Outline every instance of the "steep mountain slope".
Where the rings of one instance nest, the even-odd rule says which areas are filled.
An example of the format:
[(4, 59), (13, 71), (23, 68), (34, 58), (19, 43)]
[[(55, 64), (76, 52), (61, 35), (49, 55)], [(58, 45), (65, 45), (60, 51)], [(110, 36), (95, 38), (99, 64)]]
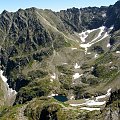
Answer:
[(67, 29), (71, 29), (78, 32), (88, 29), (94, 29), (100, 27), (104, 24), (104, 22), (106, 19), (106, 15), (107, 7), (99, 7), (101, 8), (93, 7), (89, 7), (85, 8), (80, 8), (82, 9), (74, 8), (65, 10), (61, 10), (60, 13), (57, 13), (61, 16), (60, 17), (63, 21), (64, 22)]
[[(112, 106), (117, 105), (117, 114), (119, 114), (119, 101), (120, 77), (120, 7), (120, 0), (114, 4), (108, 7), (91, 7), (79, 9), (75, 8), (59, 11), (61, 12), (55, 12), (46, 9), (44, 10), (35, 8), (31, 8), (24, 10), (20, 9), (14, 13), (3, 11), (0, 17), (0, 45), (1, 53), (0, 51), (1, 70), (5, 72), (2, 74), (6, 77), (9, 87), (16, 91), (17, 93), (15, 97), (14, 106), (6, 109), (6, 105), (9, 106), (14, 102), (7, 104), (3, 102), (6, 97), (2, 97), (7, 91), (9, 92), (3, 84), (3, 80), (1, 75), (0, 83), (2, 84), (0, 96), (1, 108), (0, 118), (4, 120), (8, 115), (10, 120), (17, 119), (30, 119), (37, 120), (48, 119), (63, 120), (61, 116), (65, 116), (64, 120), (74, 119), (78, 120), (91, 119), (99, 120), (108, 119), (112, 113), (113, 117), (109, 119), (112, 120), (119, 119), (119, 115), (115, 118), (114, 115), (115, 110), (104, 119), (104, 113)], [(59, 95), (68, 99), (66, 103), (60, 102), (50, 97), (59, 96)], [(98, 97), (103, 97), (102, 100), (96, 100), (98, 95)], [(109, 89), (111, 90), (109, 95), (105, 95)], [(88, 105), (92, 103), (92, 107)], [(113, 97), (113, 100), (109, 99)], [(98, 104), (97, 108), (95, 104)], [(25, 109), (25, 115), (23, 114)], [(116, 93), (115, 96), (112, 94)]]

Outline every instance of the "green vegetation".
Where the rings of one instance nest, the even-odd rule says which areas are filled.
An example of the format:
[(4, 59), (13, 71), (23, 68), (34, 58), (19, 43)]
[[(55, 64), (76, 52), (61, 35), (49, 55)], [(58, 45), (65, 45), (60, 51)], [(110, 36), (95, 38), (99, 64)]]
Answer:
[(89, 86), (96, 85), (100, 82), (100, 78), (90, 78), (86, 79), (85, 77), (84, 78), (83, 77), (81, 81), (83, 81), (81, 82), (91, 85)]
[(17, 113), (19, 108), (20, 108), (21, 105), (17, 105), (15, 106), (4, 108), (5, 109), (1, 112), (0, 117), (1, 120), (16, 120), (17, 118), (17, 114), (19, 113)]
[(110, 62), (113, 61), (117, 60), (117, 57), (112, 54), (113, 53), (108, 52), (104, 54), (103, 54), (95, 61), (97, 65), (98, 64), (105, 64)]
[(48, 73), (40, 70), (35, 70), (37, 71), (32, 71), (28, 72), (27, 76), (31, 78), (29, 79), (33, 79), (32, 80), (36, 78), (44, 78), (47, 74), (48, 76)]
[[(77, 120), (79, 118), (83, 118), (83, 116), (88, 112), (83, 112), (79, 110), (75, 109), (72, 109), (68, 107), (70, 106), (65, 107), (64, 104), (61, 103), (57, 101), (52, 98), (52, 99), (41, 97), (43, 98), (36, 99), (31, 102), (32, 103), (28, 105), (25, 111), (25, 115), (31, 120), (33, 119), (38, 120), (49, 119), (67, 120)], [(49, 117), (50, 114), (50, 118)]]
[(59, 80), (61, 84), (61, 89), (70, 90), (70, 87), (72, 83), (72, 77), (67, 75), (60, 75), (59, 78)]
[(61, 48), (66, 47), (70, 47), (71, 45), (64, 37), (59, 35), (60, 36), (57, 36), (56, 40), (54, 42), (54, 47), (56, 51), (59, 51)]
[(110, 78), (119, 70), (116, 68), (110, 69), (102, 65), (100, 66), (95, 66), (95, 67), (92, 73), (97, 77), (105, 79)]
[(68, 75), (72, 75), (73, 73), (73, 71), (69, 68), (63, 65), (59, 66), (57, 66), (58, 71), (64, 74)]

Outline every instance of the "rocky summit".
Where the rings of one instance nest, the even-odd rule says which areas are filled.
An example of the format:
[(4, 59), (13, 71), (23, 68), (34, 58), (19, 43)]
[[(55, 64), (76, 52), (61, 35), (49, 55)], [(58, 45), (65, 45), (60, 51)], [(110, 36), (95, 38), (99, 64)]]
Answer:
[(118, 0), (114, 5), (98, 7), (73, 8), (56, 12), (47, 9), (29, 8), (24, 10), (20, 9), (16, 12), (9, 12), (5, 10), (0, 14), (0, 80), (0, 120), (120, 120), (120, 0)]

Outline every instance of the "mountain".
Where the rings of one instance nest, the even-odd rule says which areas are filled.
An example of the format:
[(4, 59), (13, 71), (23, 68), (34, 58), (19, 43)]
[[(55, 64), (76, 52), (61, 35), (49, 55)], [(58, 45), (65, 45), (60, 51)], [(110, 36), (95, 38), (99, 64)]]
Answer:
[(36, 8), (20, 9), (16, 12), (9, 12), (4, 10), (0, 15), (0, 46), (1, 50), (0, 55), (1, 67), (0, 75), (1, 73), (0, 84), (0, 120), (7, 120), (5, 119), (14, 120), (71, 120), (119, 120), (120, 116), (119, 114), (120, 110), (120, 34), (120, 1), (117, 1), (114, 5), (98, 7), (73, 8), (56, 12), (46, 9), (44, 10)]

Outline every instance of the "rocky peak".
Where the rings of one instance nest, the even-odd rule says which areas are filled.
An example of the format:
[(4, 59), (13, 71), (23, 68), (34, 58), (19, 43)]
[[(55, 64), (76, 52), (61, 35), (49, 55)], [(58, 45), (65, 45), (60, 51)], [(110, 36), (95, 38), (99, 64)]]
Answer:
[(97, 28), (103, 25), (104, 21), (105, 21), (106, 15), (107, 7), (103, 7), (105, 6), (99, 8), (97, 7), (93, 7), (79, 8), (81, 9), (75, 8), (69, 9), (60, 11), (59, 16), (60, 14), (61, 19), (63, 19), (63, 21), (67, 22), (65, 23), (71, 26), (71, 30), (72, 29), (78, 32), (79, 31), (86, 29), (92, 29)]
[(108, 9), (106, 15), (107, 13), (107, 18), (105, 24), (107, 27), (111, 27), (110, 26), (114, 25), (115, 28), (114, 29), (115, 31), (119, 29), (120, 27), (120, 23), (119, 25), (120, 19), (120, 8), (119, 10), (120, 6), (120, 1), (117, 1), (114, 5), (110, 5)]

